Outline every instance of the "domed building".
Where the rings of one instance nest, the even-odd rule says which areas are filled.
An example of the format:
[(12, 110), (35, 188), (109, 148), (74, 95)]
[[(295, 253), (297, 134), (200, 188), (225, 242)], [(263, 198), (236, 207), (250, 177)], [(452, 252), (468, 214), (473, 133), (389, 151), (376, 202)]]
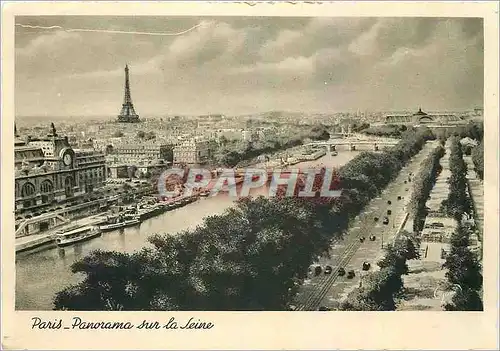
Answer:
[(401, 114), (387, 115), (381, 123), (377, 123), (377, 125), (404, 125), (408, 126), (431, 125), (458, 125), (463, 124), (467, 122), (460, 116), (453, 114), (429, 114), (423, 111), (420, 107), (417, 112), (412, 114)]

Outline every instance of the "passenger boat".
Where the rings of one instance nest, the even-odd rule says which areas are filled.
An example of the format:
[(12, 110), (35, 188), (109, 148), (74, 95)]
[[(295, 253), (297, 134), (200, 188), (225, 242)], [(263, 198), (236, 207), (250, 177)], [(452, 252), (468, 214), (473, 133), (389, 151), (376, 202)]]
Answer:
[(174, 200), (172, 201), (167, 204), (167, 208), (168, 210), (172, 210), (177, 208), (181, 206), (181, 202), (178, 200)]
[(138, 209), (138, 215), (141, 220), (144, 220), (152, 217), (158, 214), (161, 210), (162, 209), (158, 206), (152, 205), (144, 205), (143, 207)]
[(138, 215), (124, 214), (126, 215), (114, 217), (109, 219), (107, 223), (100, 226), (98, 227), (102, 231), (108, 231), (112, 230), (126, 227), (134, 225), (140, 223), (140, 220)]
[(188, 196), (190, 197), (186, 197), (181, 200), (182, 205), (185, 205), (193, 202), (196, 201), (196, 197), (192, 196)]
[(101, 235), (101, 231), (97, 227), (93, 226), (85, 226), (78, 228), (69, 230), (61, 231), (63, 230), (57, 232), (55, 237), (56, 243), (59, 247), (64, 247), (75, 243), (84, 241)]

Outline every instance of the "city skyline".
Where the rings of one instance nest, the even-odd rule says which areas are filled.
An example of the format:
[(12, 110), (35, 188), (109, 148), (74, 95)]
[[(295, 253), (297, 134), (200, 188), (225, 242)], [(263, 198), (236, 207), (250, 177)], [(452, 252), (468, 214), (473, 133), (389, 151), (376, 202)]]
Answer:
[[(364, 110), (379, 111), (404, 110), (470, 110), (483, 104), (483, 31), (481, 18), (253, 18), (149, 17), (110, 17), (104, 21), (98, 16), (21, 16), (16, 18), (16, 116), (116, 116), (119, 112), (123, 97), (123, 66), (130, 65), (130, 82), (136, 108), (144, 116), (180, 114), (190, 115), (220, 113), (241, 115), (276, 110), (318, 113)], [(91, 32), (97, 29), (111, 31), (125, 31), (134, 33)]]

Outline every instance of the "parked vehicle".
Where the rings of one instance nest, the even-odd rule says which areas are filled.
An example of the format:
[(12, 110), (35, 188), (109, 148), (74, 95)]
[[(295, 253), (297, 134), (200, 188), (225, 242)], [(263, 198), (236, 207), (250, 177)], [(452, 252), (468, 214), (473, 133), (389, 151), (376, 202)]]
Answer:
[(392, 213), (392, 211), (391, 210), (387, 210), (387, 215), (391, 215)]
[(389, 199), (387, 202), (388, 205), (391, 205), (392, 203)]
[(369, 237), (370, 241), (375, 241), (376, 239), (377, 238), (373, 235)]
[(388, 217), (384, 217), (383, 222), (384, 226), (385, 225), (389, 224), (389, 218)]
[(350, 270), (347, 275), (348, 280), (349, 279), (353, 279), (355, 277), (355, 273), (354, 270)]
[(333, 269), (332, 268), (330, 265), (328, 265), (325, 267), (324, 274), (331, 274)]
[(346, 273), (345, 269), (343, 268), (339, 268), (338, 273), (339, 276), (341, 277), (345, 275)]
[(363, 262), (362, 266), (362, 270), (364, 271), (368, 271), (369, 270), (371, 266), (370, 263), (364, 262)]

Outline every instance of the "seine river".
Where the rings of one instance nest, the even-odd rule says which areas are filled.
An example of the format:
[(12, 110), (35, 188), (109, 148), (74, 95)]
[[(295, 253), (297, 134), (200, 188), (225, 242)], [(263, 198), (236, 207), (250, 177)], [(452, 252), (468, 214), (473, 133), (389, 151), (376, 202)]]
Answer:
[[(233, 204), (234, 198), (222, 193), (214, 197), (203, 198), (182, 208), (176, 209), (147, 220), (136, 226), (104, 233), (100, 237), (62, 249), (58, 248), (47, 248), (18, 254), (16, 258), (16, 310), (51, 310), (53, 296), (59, 291), (67, 286), (81, 281), (82, 276), (70, 273), (70, 266), (74, 261), (84, 257), (90, 252), (97, 249), (117, 251), (131, 253), (148, 245), (147, 238), (153, 233), (163, 233), (174, 235), (182, 231), (193, 228), (202, 223), (205, 216), (222, 213)], [(315, 161), (301, 163), (295, 166), (303, 168), (316, 167), (322, 164), (326, 166), (341, 166), (356, 156), (357, 152), (343, 151), (336, 156), (326, 155)], [(253, 195), (262, 195), (266, 193), (266, 188), (254, 190)]]

